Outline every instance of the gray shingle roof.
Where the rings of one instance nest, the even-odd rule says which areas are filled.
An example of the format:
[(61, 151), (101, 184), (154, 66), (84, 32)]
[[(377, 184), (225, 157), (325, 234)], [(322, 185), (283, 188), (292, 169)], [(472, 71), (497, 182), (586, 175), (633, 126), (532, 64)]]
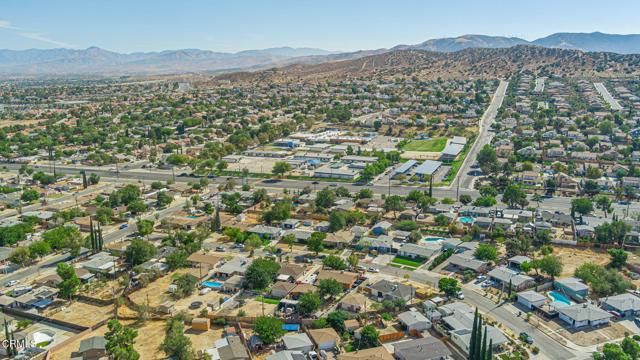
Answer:
[(590, 304), (584, 303), (586, 304), (577, 304), (571, 305), (564, 307), (558, 309), (559, 312), (572, 319), (579, 322), (584, 321), (596, 321), (610, 318), (613, 316), (605, 311), (601, 309)]

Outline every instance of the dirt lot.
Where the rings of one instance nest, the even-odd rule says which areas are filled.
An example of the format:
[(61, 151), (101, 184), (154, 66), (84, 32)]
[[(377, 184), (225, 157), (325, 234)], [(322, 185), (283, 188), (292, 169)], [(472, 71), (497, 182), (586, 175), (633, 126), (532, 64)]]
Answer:
[(57, 311), (50, 316), (55, 319), (77, 324), (84, 326), (91, 326), (109, 317), (113, 314), (114, 308), (113, 306), (99, 306), (76, 301), (67, 306), (55, 309), (52, 311)]
[[(134, 327), (138, 332), (138, 337), (134, 347), (139, 352), (141, 360), (152, 360), (164, 358), (164, 353), (158, 350), (159, 347), (164, 338), (164, 321), (150, 321), (141, 326), (136, 325), (131, 322), (123, 322), (123, 324)], [(222, 328), (215, 327), (206, 332), (195, 332), (191, 330), (189, 326), (185, 326), (185, 334), (189, 337), (192, 342), (194, 351), (203, 350), (212, 347), (215, 340), (222, 338)], [(52, 360), (69, 360), (71, 352), (78, 350), (81, 339), (95, 336), (102, 336), (108, 330), (107, 326), (103, 326), (87, 334), (81, 338), (75, 340), (53, 353)]]
[(220, 312), (220, 314), (237, 316), (240, 311), (244, 311), (247, 317), (257, 317), (263, 315), (263, 305), (264, 307), (264, 315), (270, 315), (274, 314), (277, 305), (259, 302), (250, 298), (243, 297), (244, 301), (245, 301), (244, 305), (238, 308), (230, 309), (225, 309)]
[(556, 318), (554, 321), (550, 321), (545, 323), (546, 326), (553, 329), (553, 337), (558, 336), (580, 346), (590, 346), (600, 344), (625, 337), (625, 332), (629, 333), (629, 329), (619, 323), (613, 322), (608, 326), (594, 329), (595, 328), (588, 328), (576, 330), (568, 328), (567, 324)]
[(560, 257), (563, 262), (563, 271), (561, 277), (573, 276), (575, 269), (585, 263), (592, 263), (601, 265), (605, 265), (609, 262), (610, 258), (606, 252), (602, 250), (595, 251), (592, 249), (584, 249), (573, 247), (564, 247), (554, 246), (554, 250), (553, 254)]
[(172, 281), (173, 274), (181, 274), (189, 272), (195, 276), (199, 276), (198, 269), (193, 269), (181, 269), (175, 272), (166, 275), (154, 281), (144, 288), (134, 292), (130, 296), (131, 300), (138, 304), (145, 303), (148, 301), (149, 306), (154, 307), (159, 305), (169, 300), (173, 300), (170, 293), (167, 290)]

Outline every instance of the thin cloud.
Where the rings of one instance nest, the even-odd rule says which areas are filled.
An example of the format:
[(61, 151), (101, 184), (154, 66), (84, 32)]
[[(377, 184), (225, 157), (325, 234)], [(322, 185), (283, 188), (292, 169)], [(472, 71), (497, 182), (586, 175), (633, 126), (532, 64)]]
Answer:
[(6, 20), (0, 20), (0, 28), (5, 29), (15, 30), (19, 30), (19, 28), (14, 26), (13, 26), (11, 22)]
[(67, 48), (75, 48), (76, 46), (71, 44), (56, 40), (46, 37), (39, 33), (25, 32), (19, 32), (18, 35), (23, 37), (26, 38), (34, 40), (43, 42), (57, 46)]
[(25, 29), (15, 26), (8, 20), (0, 20), (0, 29), (12, 30), (16, 35), (29, 39), (38, 41), (50, 44), (55, 46), (69, 48), (75, 48), (76, 46), (65, 42), (52, 39), (40, 33), (34, 32), (30, 32)]

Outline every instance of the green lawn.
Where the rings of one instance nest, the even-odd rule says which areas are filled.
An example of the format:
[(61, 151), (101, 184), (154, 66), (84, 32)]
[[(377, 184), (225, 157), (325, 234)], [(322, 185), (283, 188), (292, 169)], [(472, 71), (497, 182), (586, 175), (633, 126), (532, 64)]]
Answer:
[(267, 304), (271, 304), (275, 305), (279, 304), (280, 301), (276, 299), (267, 298), (260, 296), (259, 295), (256, 299), (256, 301), (261, 302), (263, 302)]
[(447, 139), (446, 137), (437, 138), (428, 140), (412, 140), (407, 143), (403, 148), (403, 150), (408, 151), (437, 152), (441, 152), (446, 146)]
[(396, 256), (392, 261), (392, 263), (402, 265), (404, 265), (416, 268), (420, 266), (422, 262), (402, 257)]

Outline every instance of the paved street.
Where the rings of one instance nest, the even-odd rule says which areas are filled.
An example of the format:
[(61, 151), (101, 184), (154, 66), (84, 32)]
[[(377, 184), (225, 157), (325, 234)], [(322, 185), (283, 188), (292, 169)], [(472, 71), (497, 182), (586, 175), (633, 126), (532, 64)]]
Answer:
[(450, 188), (460, 187), (462, 189), (473, 189), (473, 182), (476, 177), (469, 175), (471, 169), (471, 165), (475, 162), (477, 154), (485, 145), (490, 143), (495, 134), (491, 131), (489, 131), (495, 119), (504, 99), (508, 85), (507, 81), (501, 80), (499, 85), (495, 93), (490, 104), (485, 112), (479, 122), (479, 132), (470, 150), (464, 160), (455, 178), (451, 183)]

